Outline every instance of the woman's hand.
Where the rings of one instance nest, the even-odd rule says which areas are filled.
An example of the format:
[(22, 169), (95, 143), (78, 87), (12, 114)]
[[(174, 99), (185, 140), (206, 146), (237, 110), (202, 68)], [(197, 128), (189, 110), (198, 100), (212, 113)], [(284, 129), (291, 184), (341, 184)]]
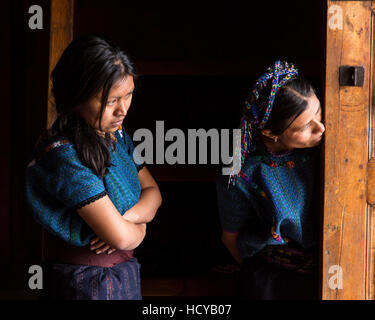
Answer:
[[(144, 225), (132, 223), (124, 219), (112, 202), (108, 195), (105, 196), (77, 210), (77, 212), (93, 231), (98, 238), (91, 239), (91, 250), (96, 250), (101, 252), (109, 250), (111, 248), (119, 250), (133, 250), (142, 242), (146, 234), (146, 229)], [(105, 247), (107, 245), (110, 247)]]
[(239, 234), (239, 232), (228, 232), (223, 230), (222, 235), (222, 241), (229, 251), (234, 258), (241, 266), (242, 263), (242, 259), (239, 250), (237, 246), (237, 241)]
[[(103, 241), (98, 237), (94, 237), (90, 242), (90, 250), (95, 250), (95, 253), (98, 254), (102, 253), (107, 252), (107, 254), (110, 254), (117, 250), (118, 249), (113, 248), (109, 245)], [(143, 230), (143, 231), (145, 235), (146, 228), (146, 224), (144, 223), (139, 224), (139, 225)]]
[(116, 249), (111, 247), (104, 242), (98, 237), (94, 237), (90, 242), (90, 250), (96, 250), (95, 253), (98, 254), (103, 253), (107, 251), (107, 254), (111, 254), (112, 252), (116, 251)]

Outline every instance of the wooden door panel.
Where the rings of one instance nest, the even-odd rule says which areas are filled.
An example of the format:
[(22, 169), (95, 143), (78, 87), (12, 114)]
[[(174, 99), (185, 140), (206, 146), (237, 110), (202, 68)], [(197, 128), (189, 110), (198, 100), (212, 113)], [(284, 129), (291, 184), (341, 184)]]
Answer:
[[(370, 83), (372, 79), (371, 60), (372, 15), (371, 1), (327, 1), (327, 37), (325, 114), (326, 134), (325, 140), (323, 245), (322, 299), (365, 299), (370, 297), (369, 282), (369, 256), (368, 252), (370, 229), (368, 223), (372, 212), (367, 205), (367, 176), (369, 136), (369, 115)], [(362, 87), (339, 86), (339, 66), (363, 66), (365, 71), (364, 83)], [(337, 271), (336, 267), (341, 268), (342, 272), (342, 286), (334, 286), (331, 280)], [(340, 24), (334, 19), (342, 19)]]
[(368, 225), (367, 232), (367, 266), (366, 271), (367, 275), (366, 282), (366, 295), (367, 299), (375, 300), (375, 230), (375, 174), (375, 129), (375, 74), (374, 70), (375, 64), (375, 52), (374, 48), (375, 42), (375, 1), (372, 1), (371, 6), (371, 50), (372, 48), (370, 68), (371, 72), (370, 94), (369, 123), (369, 157), (368, 170), (367, 193), (368, 210), (369, 210), (367, 225)]

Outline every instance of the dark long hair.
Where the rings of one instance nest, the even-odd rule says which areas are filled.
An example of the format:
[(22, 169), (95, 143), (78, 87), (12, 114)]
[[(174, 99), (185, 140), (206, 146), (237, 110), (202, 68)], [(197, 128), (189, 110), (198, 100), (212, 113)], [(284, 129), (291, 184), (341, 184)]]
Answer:
[[(310, 82), (306, 79), (300, 76), (299, 76), (290, 80), (277, 91), (275, 97), (271, 114), (264, 128), (270, 130), (273, 134), (278, 135), (282, 134), (302, 112), (306, 110), (308, 103), (307, 98), (316, 93)], [(269, 81), (264, 87), (258, 88), (259, 97), (256, 103), (261, 111), (264, 111), (266, 106), (271, 89), (272, 83)], [(245, 106), (243, 113), (245, 117), (250, 118), (252, 117), (251, 110), (248, 110)], [(251, 105), (255, 99), (252, 93), (248, 100)]]
[(129, 75), (135, 76), (135, 71), (132, 63), (127, 55), (117, 47), (112, 46), (108, 41), (93, 35), (75, 38), (65, 50), (52, 72), (52, 91), (58, 116), (54, 124), (46, 133), (48, 137), (64, 136), (75, 145), (80, 160), (96, 174), (103, 178), (106, 174), (111, 163), (110, 154), (108, 148), (112, 145), (112, 141), (108, 133), (103, 137), (98, 134), (95, 129), (82, 119), (78, 112), (81, 105), (97, 94), (102, 90), (101, 105), (99, 120), (100, 131), (102, 117), (111, 87), (119, 80)]

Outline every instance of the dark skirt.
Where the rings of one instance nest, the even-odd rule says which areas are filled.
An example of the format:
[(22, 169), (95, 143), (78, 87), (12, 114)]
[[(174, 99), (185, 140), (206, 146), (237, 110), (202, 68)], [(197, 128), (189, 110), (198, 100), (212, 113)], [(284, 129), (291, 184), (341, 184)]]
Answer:
[[(242, 298), (258, 300), (315, 300), (319, 298), (318, 293), (319, 284), (318, 276), (318, 272), (316, 264), (311, 264), (311, 261), (307, 261), (301, 273), (300, 265), (294, 271), (290, 261), (284, 265), (279, 260), (273, 262), (269, 254), (269, 250), (263, 250), (263, 251), (243, 261), (241, 268), (238, 286), (239, 288), (239, 294)], [(306, 264), (308, 264), (310, 270), (307, 271)], [(311, 259), (310, 255), (307, 260)]]
[(45, 263), (43, 268), (44, 274), (44, 282), (43, 299), (50, 300), (141, 300), (140, 271), (140, 265), (135, 257), (128, 261), (117, 264), (111, 267), (104, 267), (85, 265), (80, 265), (56, 263)]

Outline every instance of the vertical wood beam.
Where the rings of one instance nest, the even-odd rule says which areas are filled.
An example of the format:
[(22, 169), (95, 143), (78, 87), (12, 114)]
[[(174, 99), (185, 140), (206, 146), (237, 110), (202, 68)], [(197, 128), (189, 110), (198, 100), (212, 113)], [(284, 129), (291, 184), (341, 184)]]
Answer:
[[(49, 68), (49, 75), (50, 75), (58, 60), (65, 49), (73, 39), (73, 29), (74, 7), (74, 0), (51, 0), (51, 6), (50, 39)], [(50, 78), (49, 83), (48, 105), (47, 118), (47, 127), (50, 127), (53, 123), (56, 117), (56, 112), (51, 92), (52, 84)]]
[[(325, 138), (324, 189), (324, 202), (322, 278), (322, 299), (366, 299), (366, 294), (368, 205), (366, 200), (367, 166), (368, 158), (370, 73), (371, 35), (371, 1), (332, 1), (328, 0), (327, 37), (325, 114), (326, 134)], [(365, 78), (363, 87), (339, 87), (339, 69), (341, 65), (361, 66), (365, 67)], [(332, 28), (332, 13), (329, 8), (334, 5), (342, 9), (342, 28)], [(342, 289), (332, 287), (332, 280), (336, 273), (334, 265), (342, 268)]]
[(372, 15), (372, 22), (371, 31), (372, 29), (371, 46), (372, 50), (371, 57), (371, 71), (372, 71), (370, 87), (370, 113), (369, 115), (370, 119), (369, 123), (370, 127), (369, 144), (369, 157), (368, 170), (367, 193), (367, 201), (369, 205), (368, 223), (367, 234), (368, 234), (367, 241), (367, 266), (366, 273), (367, 271), (366, 288), (367, 286), (366, 295), (367, 299), (375, 300), (375, 206), (375, 140), (375, 95), (374, 91), (375, 87), (375, 74), (374, 70), (375, 66), (375, 52), (374, 48), (375, 44), (375, 1), (372, 1), (371, 5)]

